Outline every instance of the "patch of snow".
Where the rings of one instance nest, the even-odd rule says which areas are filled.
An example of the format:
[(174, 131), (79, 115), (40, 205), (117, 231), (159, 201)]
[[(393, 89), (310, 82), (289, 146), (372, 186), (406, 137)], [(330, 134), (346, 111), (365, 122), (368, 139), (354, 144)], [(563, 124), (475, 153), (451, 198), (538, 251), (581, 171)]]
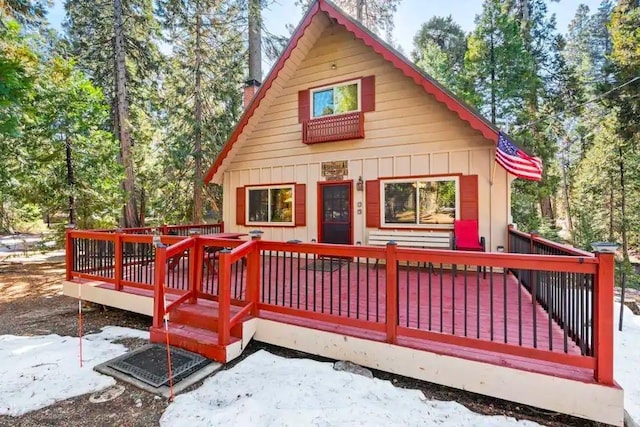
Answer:
[(87, 335), (83, 338), (83, 368), (79, 367), (79, 338), (55, 335), (37, 336), (24, 336), (0, 335), (0, 415), (18, 416), (75, 396), (99, 391), (114, 385), (115, 379), (93, 371), (94, 366), (121, 355), (128, 350), (122, 345), (111, 342), (121, 338), (139, 338), (148, 339), (148, 332), (118, 327), (105, 327), (100, 333)]
[(276, 356), (262, 350), (249, 356), (231, 369), (220, 372), (205, 381), (201, 387), (189, 393), (179, 395), (163, 414), (160, 423), (163, 427), (180, 426), (196, 427), (201, 426), (249, 425), (266, 426), (388, 426), (392, 425), (437, 426), (537, 426), (538, 424), (503, 416), (486, 416), (475, 413), (458, 403), (427, 400), (421, 391), (397, 388), (387, 381), (334, 370), (332, 364), (305, 359), (289, 359)]
[(640, 423), (640, 381), (638, 381), (638, 372), (640, 369), (640, 316), (636, 316), (628, 307), (624, 306), (623, 331), (618, 331), (620, 308), (620, 303), (616, 302), (614, 308), (615, 340), (614, 355), (614, 379), (624, 388), (624, 406), (628, 413), (635, 421)]

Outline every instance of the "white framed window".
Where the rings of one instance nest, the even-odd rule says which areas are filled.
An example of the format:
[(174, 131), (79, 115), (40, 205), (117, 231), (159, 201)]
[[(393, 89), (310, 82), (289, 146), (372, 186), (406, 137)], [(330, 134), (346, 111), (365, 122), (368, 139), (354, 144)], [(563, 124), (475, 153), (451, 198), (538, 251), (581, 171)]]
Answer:
[(294, 185), (276, 185), (271, 186), (246, 187), (246, 212), (247, 216), (246, 221), (247, 224), (269, 224), (294, 225)]
[(459, 186), (459, 180), (457, 176), (446, 176), (442, 177), (423, 177), (381, 180), (381, 224), (388, 227), (409, 228), (419, 227), (430, 228), (452, 228), (455, 219), (460, 217)]
[(360, 111), (361, 109), (361, 80), (355, 80), (319, 88), (311, 89), (310, 93), (311, 103), (311, 119), (315, 118), (338, 115), (346, 113)]

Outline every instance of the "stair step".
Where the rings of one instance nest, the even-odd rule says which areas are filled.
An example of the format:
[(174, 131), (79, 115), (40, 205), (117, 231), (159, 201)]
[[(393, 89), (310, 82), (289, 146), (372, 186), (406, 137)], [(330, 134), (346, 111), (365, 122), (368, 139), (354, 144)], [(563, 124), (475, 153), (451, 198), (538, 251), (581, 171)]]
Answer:
[[(172, 311), (170, 317), (172, 323), (187, 325), (210, 331), (217, 331), (218, 325), (218, 308), (213, 306), (207, 306), (196, 304), (183, 304)], [(231, 336), (239, 338), (242, 338), (242, 322), (240, 322), (231, 329)], [(243, 321), (251, 318), (248, 316)]]
[[(169, 344), (180, 348), (200, 354), (206, 357), (223, 363), (226, 362), (226, 346), (222, 346), (218, 344), (218, 334), (213, 331), (188, 325), (180, 324), (173, 322), (168, 322), (168, 328)], [(150, 341), (156, 343), (166, 343), (166, 339), (167, 335), (164, 327), (150, 327)], [(238, 342), (239, 338), (231, 336), (229, 344)]]

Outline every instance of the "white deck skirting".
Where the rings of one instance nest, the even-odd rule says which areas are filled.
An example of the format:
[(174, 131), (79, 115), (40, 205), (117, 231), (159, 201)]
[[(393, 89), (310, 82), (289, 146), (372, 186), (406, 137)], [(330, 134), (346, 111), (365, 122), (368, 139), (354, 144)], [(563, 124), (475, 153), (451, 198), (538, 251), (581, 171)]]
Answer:
[[(262, 342), (338, 360), (348, 360), (366, 367), (507, 400), (617, 426), (624, 426), (623, 390), (619, 387), (610, 387), (475, 361), (374, 341), (263, 319), (255, 319), (246, 323), (247, 338), (255, 331), (253, 339)], [(153, 308), (153, 298), (96, 287), (97, 283), (87, 282), (82, 287), (82, 299), (89, 301), (151, 316)], [(63, 293), (68, 296), (78, 298), (78, 284), (74, 282), (64, 282)], [(230, 357), (237, 357), (248, 343), (243, 340), (236, 347), (227, 349)]]

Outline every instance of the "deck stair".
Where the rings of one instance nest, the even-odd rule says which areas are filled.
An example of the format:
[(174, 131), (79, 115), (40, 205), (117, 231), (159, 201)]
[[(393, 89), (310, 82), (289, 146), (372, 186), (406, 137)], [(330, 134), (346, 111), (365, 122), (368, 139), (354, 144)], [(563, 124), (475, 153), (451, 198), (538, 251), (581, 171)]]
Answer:
[[(248, 315), (241, 319), (236, 325), (231, 328), (230, 339), (226, 345), (220, 344), (218, 332), (219, 320), (217, 303), (199, 300), (198, 304), (184, 303), (174, 309), (169, 315), (168, 328), (168, 339), (170, 345), (197, 353), (203, 356), (222, 363), (228, 362), (241, 354), (243, 350), (251, 339), (255, 330), (254, 318)], [(167, 343), (167, 332), (164, 326), (150, 328), (150, 341), (154, 343)], [(232, 307), (232, 315), (238, 312), (241, 307)]]

